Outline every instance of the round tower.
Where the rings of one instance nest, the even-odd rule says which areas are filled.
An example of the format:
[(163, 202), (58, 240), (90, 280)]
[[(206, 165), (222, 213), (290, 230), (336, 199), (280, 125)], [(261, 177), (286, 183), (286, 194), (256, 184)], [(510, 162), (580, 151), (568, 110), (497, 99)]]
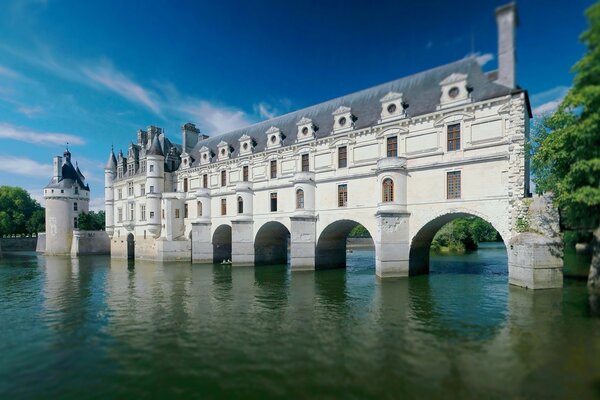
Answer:
[(90, 195), (89, 188), (82, 173), (71, 162), (71, 152), (67, 149), (63, 154), (64, 160), (59, 156), (54, 157), (54, 172), (51, 180), (44, 190), (46, 229), (46, 254), (55, 255), (70, 254), (73, 237), (73, 231), (78, 228), (78, 220), (80, 212), (88, 212)]
[(146, 183), (147, 187), (146, 196), (146, 205), (148, 214), (147, 223), (149, 232), (156, 238), (160, 236), (161, 226), (161, 198), (164, 187), (164, 162), (165, 158), (160, 143), (158, 134), (153, 136), (151, 144), (146, 154), (147, 169), (146, 170)]
[(112, 147), (109, 158), (104, 170), (105, 178), (105, 228), (108, 235), (112, 237), (114, 230), (114, 181), (116, 174), (116, 167), (117, 161)]

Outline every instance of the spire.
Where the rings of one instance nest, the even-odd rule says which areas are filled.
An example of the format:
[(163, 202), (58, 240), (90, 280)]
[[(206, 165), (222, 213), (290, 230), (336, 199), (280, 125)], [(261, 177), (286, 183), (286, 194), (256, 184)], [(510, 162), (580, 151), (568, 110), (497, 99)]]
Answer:
[(146, 155), (156, 155), (165, 157), (161, 147), (159, 139), (159, 135), (157, 134), (158, 135), (154, 135), (151, 146), (148, 151)]
[(63, 154), (63, 155), (65, 159), (65, 163), (70, 164), (71, 158), (71, 154), (68, 147), (68, 143), (67, 141), (65, 150)]
[(116, 171), (116, 167), (117, 161), (114, 153), (114, 149), (112, 145), (111, 146), (111, 151), (109, 155), (109, 158), (105, 167), (105, 169), (113, 171)]

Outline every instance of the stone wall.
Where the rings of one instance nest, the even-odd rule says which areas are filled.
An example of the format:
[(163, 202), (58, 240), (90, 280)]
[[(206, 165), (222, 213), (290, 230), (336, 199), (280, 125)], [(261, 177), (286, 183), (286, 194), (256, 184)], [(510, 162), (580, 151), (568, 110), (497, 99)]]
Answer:
[(72, 256), (89, 255), (110, 254), (110, 241), (109, 237), (105, 231), (74, 231), (71, 253)]
[(4, 238), (0, 238), (0, 248), (3, 252), (26, 251), (36, 251), (37, 237), (6, 237)]

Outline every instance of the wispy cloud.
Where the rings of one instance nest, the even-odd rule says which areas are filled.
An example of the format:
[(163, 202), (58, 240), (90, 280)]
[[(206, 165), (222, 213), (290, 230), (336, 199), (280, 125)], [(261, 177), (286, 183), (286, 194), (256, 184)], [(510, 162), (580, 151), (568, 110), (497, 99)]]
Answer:
[(43, 164), (27, 158), (12, 156), (0, 155), (0, 171), (20, 175), (37, 177), (44, 176), (52, 177), (52, 171), (52, 164)]
[(482, 66), (486, 65), (487, 63), (491, 61), (495, 58), (493, 54), (491, 53), (486, 53), (482, 54), (477, 54), (477, 55), (476, 59), (479, 65)]
[(153, 93), (115, 69), (110, 64), (105, 62), (104, 65), (97, 67), (82, 67), (82, 71), (87, 77), (124, 98), (143, 105), (147, 107), (157, 115), (161, 115), (161, 108), (158, 102), (154, 99), (155, 95)]
[(0, 65), (0, 76), (4, 76), (13, 79), (17, 79), (21, 77), (21, 74), (7, 67)]
[(255, 105), (254, 108), (256, 113), (259, 114), (262, 119), (269, 119), (273, 118), (278, 115), (278, 110), (275, 109), (275, 108), (268, 104), (264, 102), (260, 102), (260, 103)]
[(45, 110), (42, 107), (38, 106), (32, 106), (34, 107), (26, 106), (21, 106), (17, 108), (18, 112), (30, 118), (37, 114), (41, 113)]
[(539, 116), (546, 114), (553, 113), (558, 107), (568, 92), (569, 87), (565, 86), (558, 86), (548, 90), (531, 96), (531, 101), (533, 108), (534, 117)]
[(104, 197), (96, 197), (90, 199), (89, 207), (90, 211), (96, 211), (104, 210), (105, 207), (104, 202)]
[(49, 145), (51, 144), (56, 145), (63, 145), (68, 142), (69, 144), (82, 145), (86, 143), (81, 137), (69, 134), (61, 133), (35, 131), (25, 127), (20, 127), (5, 123), (0, 123), (0, 138), (9, 139), (30, 143)]
[(222, 106), (217, 106), (209, 102), (201, 100), (197, 100), (186, 103), (175, 104), (174, 108), (188, 116), (198, 121), (211, 132), (222, 133), (240, 128), (249, 124), (247, 116), (243, 111)]

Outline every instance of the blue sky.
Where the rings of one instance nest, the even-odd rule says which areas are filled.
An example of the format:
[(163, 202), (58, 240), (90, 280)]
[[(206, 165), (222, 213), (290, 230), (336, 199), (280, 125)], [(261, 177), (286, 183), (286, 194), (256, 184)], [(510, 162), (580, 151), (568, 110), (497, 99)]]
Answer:
[[(163, 127), (170, 138), (180, 143), (180, 125), (191, 120), (209, 136), (339, 96), (478, 53), (484, 70), (496, 69), (497, 40), (494, 9), (506, 1), (424, 1), (420, 2), (336, 1), (126, 1), (5, 0), (0, 3), (0, 184), (26, 187), (38, 200), (51, 175), (51, 156), (61, 154), (67, 140), (91, 186), (94, 209), (102, 208), (103, 167), (112, 143), (125, 149), (137, 130), (152, 124)], [(583, 12), (593, 2), (580, 0), (561, 1), (518, 1), (520, 24), (517, 35), (517, 83), (528, 90), (536, 113), (552, 110), (564, 95), (572, 82), (571, 67), (585, 52), (577, 37), (587, 27)]]

